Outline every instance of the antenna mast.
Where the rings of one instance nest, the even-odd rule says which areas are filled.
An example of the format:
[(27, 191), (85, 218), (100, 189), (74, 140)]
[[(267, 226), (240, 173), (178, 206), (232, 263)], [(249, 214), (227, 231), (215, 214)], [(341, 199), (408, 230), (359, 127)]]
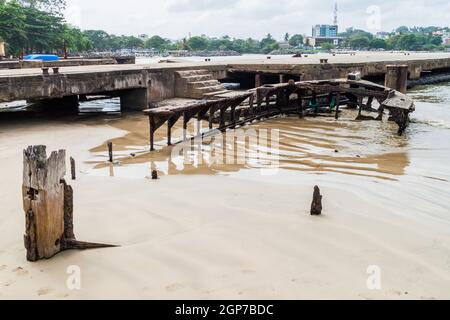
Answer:
[(335, 1), (334, 14), (334, 18), (333, 23), (334, 25), (338, 25), (338, 5), (337, 0)]

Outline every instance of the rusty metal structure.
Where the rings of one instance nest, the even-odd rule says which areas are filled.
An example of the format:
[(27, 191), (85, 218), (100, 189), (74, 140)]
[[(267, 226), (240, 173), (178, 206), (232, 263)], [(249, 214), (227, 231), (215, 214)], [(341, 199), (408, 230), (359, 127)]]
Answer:
[[(350, 108), (358, 108), (358, 114), (356, 120), (375, 120), (382, 121), (386, 110), (390, 112), (390, 120), (395, 122), (399, 127), (398, 134), (402, 135), (409, 122), (409, 114), (415, 111), (413, 100), (402, 93), (378, 84), (363, 80), (337, 79), (333, 80), (305, 81), (274, 84), (269, 84), (244, 92), (235, 92), (213, 96), (206, 100), (199, 100), (176, 106), (167, 106), (145, 110), (144, 113), (149, 117), (150, 133), (150, 145), (152, 152), (154, 148), (154, 133), (167, 122), (167, 143), (171, 146), (171, 129), (183, 115), (183, 127), (186, 131), (189, 120), (196, 118), (198, 122), (207, 117), (209, 123), (209, 129), (213, 130), (213, 123), (218, 122), (218, 130), (224, 131), (251, 122), (281, 115), (288, 115), (295, 114), (301, 117), (333, 113), (337, 121), (341, 110), (341, 106), (345, 105)], [(377, 113), (376, 117), (363, 116), (362, 111)], [(378, 103), (378, 108), (374, 108), (374, 102)]]

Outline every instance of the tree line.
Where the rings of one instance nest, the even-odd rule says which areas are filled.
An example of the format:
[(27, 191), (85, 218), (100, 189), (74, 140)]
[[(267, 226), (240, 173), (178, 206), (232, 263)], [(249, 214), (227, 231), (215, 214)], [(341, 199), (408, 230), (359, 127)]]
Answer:
[[(260, 40), (250, 38), (246, 39), (239, 39), (226, 36), (218, 38), (212, 38), (205, 35), (195, 36), (174, 41), (156, 35), (144, 40), (140, 37), (110, 34), (101, 30), (82, 30), (68, 24), (65, 20), (62, 12), (65, 7), (65, 0), (0, 0), (0, 40), (7, 42), (7, 51), (12, 55), (17, 56), (30, 53), (61, 53), (66, 49), (71, 53), (117, 51), (123, 49), (151, 49), (158, 52), (174, 50), (201, 51), (235, 51), (241, 53), (268, 53), (279, 48), (279, 43), (270, 33)], [(400, 27), (386, 39), (375, 38), (373, 34), (360, 30), (349, 29), (339, 35), (346, 39), (339, 47), (358, 49), (417, 50), (440, 50), (444, 48), (441, 36), (433, 35), (438, 28), (434, 27), (416, 28)], [(287, 32), (283, 39), (292, 47), (302, 48), (303, 44), (303, 36), (299, 34), (289, 35)], [(333, 49), (335, 45), (329, 44), (323, 44), (322, 49)]]
[[(435, 27), (418, 27), (410, 28), (403, 26), (396, 29), (395, 31), (385, 35), (385, 38), (376, 38), (373, 34), (360, 30), (349, 29), (345, 32), (340, 34), (340, 36), (346, 38), (342, 46), (354, 49), (375, 49), (396, 50), (419, 51), (433, 51), (446, 49), (446, 47), (443, 43), (443, 39), (441, 35), (435, 35), (436, 32), (442, 29)], [(450, 32), (450, 28), (444, 28), (444, 32)]]
[[(150, 49), (161, 52), (172, 50), (202, 51), (206, 50), (215, 51), (222, 51), (227, 50), (242, 53), (266, 53), (278, 49), (279, 45), (273, 36), (269, 34), (260, 40), (250, 38), (246, 39), (237, 39), (226, 36), (219, 38), (211, 38), (204, 35), (192, 37), (174, 41), (155, 35), (146, 40), (139, 37), (110, 34), (102, 30), (83, 30), (67, 24), (62, 13), (65, 6), (65, 0), (0, 0), (0, 40), (6, 42), (9, 54), (16, 56), (32, 53), (61, 53), (66, 49), (71, 53), (117, 51), (123, 49)], [(301, 35), (295, 35), (289, 39), (294, 46), (302, 43), (303, 39)]]

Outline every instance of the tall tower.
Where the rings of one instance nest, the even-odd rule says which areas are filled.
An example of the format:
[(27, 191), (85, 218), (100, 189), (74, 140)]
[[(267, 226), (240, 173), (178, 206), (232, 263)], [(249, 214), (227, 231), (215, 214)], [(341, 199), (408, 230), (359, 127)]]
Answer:
[(334, 25), (338, 25), (338, 5), (337, 0), (335, 1), (334, 12), (334, 16), (333, 23)]

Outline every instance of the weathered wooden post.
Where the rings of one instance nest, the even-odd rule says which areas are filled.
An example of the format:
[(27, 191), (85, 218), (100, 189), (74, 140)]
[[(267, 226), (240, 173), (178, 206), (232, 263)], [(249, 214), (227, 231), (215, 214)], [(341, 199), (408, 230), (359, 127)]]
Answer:
[(299, 116), (299, 118), (303, 118), (304, 116), (303, 100), (301, 94), (299, 90), (298, 92), (298, 100), (297, 104)]
[(313, 199), (311, 207), (311, 215), (321, 215), (322, 213), (322, 195), (320, 194), (320, 190), (318, 186), (315, 186), (314, 188), (314, 192)]
[(71, 176), (72, 180), (76, 180), (76, 166), (74, 158), (70, 157), (71, 172)]
[(45, 146), (30, 146), (24, 152), (23, 184), (22, 188), (23, 204), (26, 220), (26, 228), (24, 242), (27, 253), (27, 260), (32, 262), (44, 259), (49, 259), (61, 251), (73, 249), (88, 249), (112, 247), (108, 245), (80, 242), (76, 240), (73, 230), (73, 191), (71, 186), (67, 185), (64, 179), (66, 173), (65, 150), (53, 151), (48, 159)]
[(112, 142), (108, 142), (107, 144), (108, 148), (109, 158), (109, 162), (113, 163), (113, 146)]
[(339, 118), (340, 107), (341, 101), (341, 95), (342, 94), (338, 93), (336, 98), (335, 115), (335, 119), (338, 120)]
[(262, 74), (260, 73), (256, 73), (255, 78), (255, 88), (261, 87), (263, 85)]
[(387, 71), (385, 77), (385, 86), (392, 89), (396, 90), (402, 93), (406, 94), (407, 90), (408, 74), (408, 65), (387, 65)]

